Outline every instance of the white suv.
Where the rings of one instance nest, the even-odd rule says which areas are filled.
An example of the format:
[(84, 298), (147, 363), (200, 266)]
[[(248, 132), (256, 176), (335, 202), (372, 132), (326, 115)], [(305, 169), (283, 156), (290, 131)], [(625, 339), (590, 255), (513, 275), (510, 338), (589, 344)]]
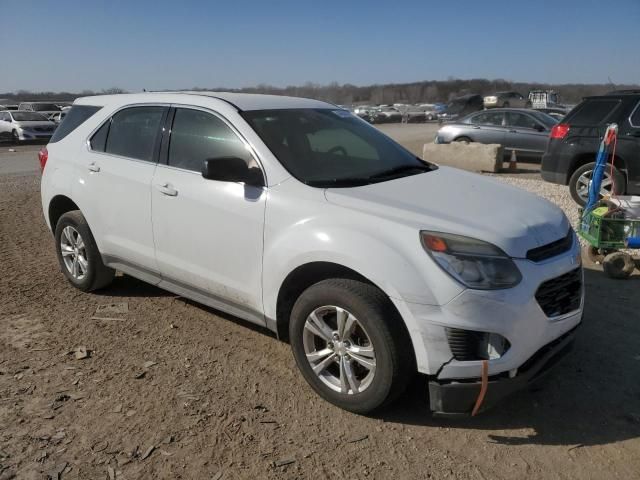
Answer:
[(64, 275), (76, 287), (86, 292), (108, 286), (117, 270), (183, 296), (266, 327), (290, 342), (297, 365), (312, 388), (328, 401), (353, 412), (370, 412), (399, 396), (416, 371), (428, 375), (431, 410), (443, 414), (466, 414), (483, 409), (537, 377), (569, 347), (583, 310), (583, 281), (578, 242), (563, 212), (545, 200), (492, 179), (424, 162), (351, 113), (321, 101), (274, 96), (224, 93), (181, 92), (87, 97), (77, 100), (41, 154), (43, 211), (55, 238), (55, 247)]

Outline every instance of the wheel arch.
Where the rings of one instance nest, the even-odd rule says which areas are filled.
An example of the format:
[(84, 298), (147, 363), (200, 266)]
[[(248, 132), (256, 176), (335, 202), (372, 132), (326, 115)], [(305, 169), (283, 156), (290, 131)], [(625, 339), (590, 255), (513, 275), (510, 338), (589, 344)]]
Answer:
[(67, 196), (59, 194), (54, 196), (49, 203), (48, 212), (47, 212), (52, 232), (55, 232), (56, 226), (61, 216), (70, 211), (76, 210), (80, 210), (77, 204)]
[[(582, 153), (575, 156), (572, 161), (566, 179), (566, 185), (568, 185), (571, 178), (577, 169), (589, 163), (596, 161), (597, 151), (592, 153)], [(624, 158), (617, 154), (616, 155), (614, 161), (615, 166), (625, 178), (625, 182), (628, 178), (627, 169), (627, 163)], [(608, 159), (608, 163), (611, 163), (611, 155)]]

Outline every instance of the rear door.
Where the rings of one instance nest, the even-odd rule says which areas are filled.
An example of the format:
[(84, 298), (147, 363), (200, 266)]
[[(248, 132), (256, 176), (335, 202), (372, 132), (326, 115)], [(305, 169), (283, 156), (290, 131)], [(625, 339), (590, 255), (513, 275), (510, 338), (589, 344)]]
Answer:
[(469, 122), (471, 125), (470, 138), (474, 141), (487, 144), (503, 144), (505, 135), (505, 130), (503, 126), (503, 122), (504, 112), (484, 111), (470, 117)]
[(548, 142), (549, 130), (532, 116), (524, 113), (516, 112), (506, 112), (505, 117), (505, 125), (507, 129), (504, 146), (507, 151), (515, 150), (518, 153), (527, 158), (536, 159), (540, 159), (546, 148)]
[(628, 116), (628, 120), (620, 122), (618, 138), (618, 155), (625, 160), (628, 178), (627, 193), (636, 195), (640, 194), (640, 102), (637, 102), (632, 108), (631, 112)]
[(203, 179), (202, 170), (204, 159), (232, 156), (242, 158), (252, 167), (259, 166), (246, 143), (224, 118), (213, 112), (193, 107), (177, 107), (171, 111), (167, 126), (170, 134), (163, 143), (161, 163), (157, 167), (152, 183), (153, 225), (157, 261), (163, 278), (161, 286), (180, 294), (186, 294), (206, 304), (264, 325), (261, 276), (262, 270), (263, 231), (266, 195), (266, 189), (237, 183)]
[(128, 107), (117, 112), (92, 135), (88, 154), (82, 156), (80, 168), (85, 171), (81, 187), (85, 192), (86, 201), (83, 210), (98, 242), (100, 250), (107, 262), (116, 265), (121, 264), (134, 269), (141, 278), (152, 281), (157, 277), (151, 220), (151, 182), (156, 166), (161, 137), (161, 128), (168, 112), (168, 106), (158, 105), (142, 105)]

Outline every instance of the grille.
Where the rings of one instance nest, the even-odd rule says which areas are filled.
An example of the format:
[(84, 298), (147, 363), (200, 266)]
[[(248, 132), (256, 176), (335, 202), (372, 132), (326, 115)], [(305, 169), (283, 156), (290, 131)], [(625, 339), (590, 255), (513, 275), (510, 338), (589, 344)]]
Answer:
[(526, 258), (534, 262), (539, 262), (553, 257), (569, 251), (573, 245), (574, 235), (573, 230), (569, 228), (569, 231), (565, 237), (561, 239), (539, 247), (532, 249), (527, 252)]
[(538, 289), (535, 296), (538, 303), (544, 312), (549, 317), (553, 317), (561, 315), (577, 310), (580, 306), (582, 290), (582, 281), (581, 268), (577, 269), (547, 281), (541, 284)]

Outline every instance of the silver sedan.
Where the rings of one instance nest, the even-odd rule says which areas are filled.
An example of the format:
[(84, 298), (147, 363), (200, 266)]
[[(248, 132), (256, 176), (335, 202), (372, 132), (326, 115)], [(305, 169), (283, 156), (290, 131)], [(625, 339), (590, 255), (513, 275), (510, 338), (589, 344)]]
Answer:
[(457, 121), (446, 124), (437, 132), (435, 143), (450, 143), (455, 141), (474, 142), (489, 144), (501, 144), (504, 148), (505, 157), (510, 157), (512, 150), (516, 151), (519, 160), (530, 161), (540, 161), (547, 144), (550, 130), (558, 122), (554, 118), (544, 113), (528, 109), (494, 109), (473, 113)]

